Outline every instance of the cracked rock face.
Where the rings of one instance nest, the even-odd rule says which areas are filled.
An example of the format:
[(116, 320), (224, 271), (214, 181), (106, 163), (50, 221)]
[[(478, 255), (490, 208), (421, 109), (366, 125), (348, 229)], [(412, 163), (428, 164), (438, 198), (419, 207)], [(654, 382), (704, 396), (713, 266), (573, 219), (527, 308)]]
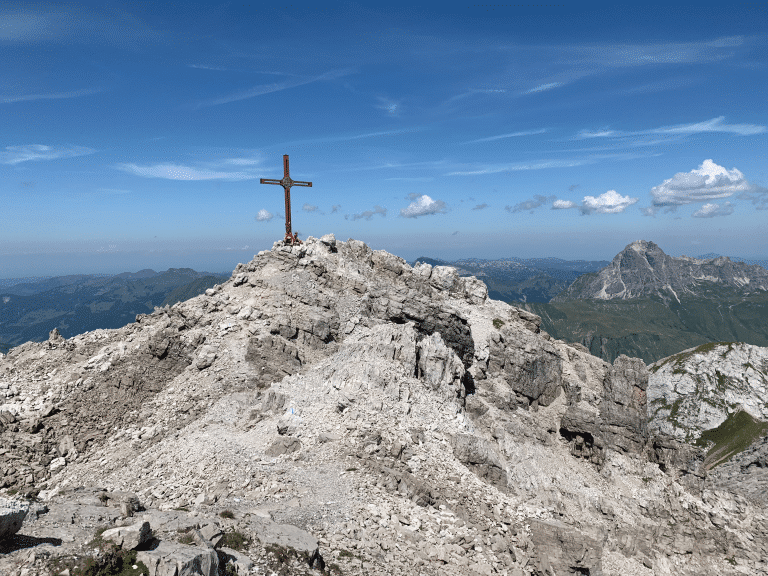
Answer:
[[(299, 246), (277, 245), (237, 268), (230, 279), (195, 298), (139, 317), (129, 326), (14, 348), (0, 364), (0, 488), (40, 498), (19, 532), (46, 548), (32, 561), (16, 535), (0, 546), (0, 573), (45, 574), (51, 557), (84, 555), (97, 527), (107, 525), (124, 546), (136, 547), (153, 569), (212, 571), (231, 562), (233, 569), (311, 574), (316, 567), (336, 565), (344, 574), (523, 574), (719, 575), (767, 572), (765, 500), (756, 499), (765, 457), (756, 448), (728, 478), (753, 488), (740, 492), (724, 480), (713, 487), (700, 468), (700, 451), (648, 425), (649, 372), (641, 361), (621, 356), (612, 365), (540, 332), (538, 316), (488, 298), (485, 285), (448, 267), (408, 266), (402, 259), (354, 240), (339, 242), (329, 234)], [(143, 521), (150, 525), (153, 537), (146, 541)]]
[(661, 360), (651, 365), (648, 392), (650, 419), (649, 424), (650, 428), (682, 440), (697, 440), (703, 431), (715, 428), (724, 422), (728, 415), (742, 409), (758, 420), (768, 420), (768, 349), (743, 343), (718, 343), (703, 345)]

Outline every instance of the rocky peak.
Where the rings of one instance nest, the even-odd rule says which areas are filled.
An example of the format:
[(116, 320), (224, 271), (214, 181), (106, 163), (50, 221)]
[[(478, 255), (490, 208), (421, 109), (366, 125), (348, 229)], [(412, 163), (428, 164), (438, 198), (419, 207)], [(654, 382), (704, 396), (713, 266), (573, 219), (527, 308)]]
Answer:
[(594, 274), (586, 274), (578, 278), (570, 287), (554, 298), (553, 303), (576, 299), (626, 299), (656, 296), (666, 301), (679, 300), (682, 295), (702, 296), (713, 286), (722, 286), (744, 293), (768, 290), (768, 271), (760, 266), (734, 262), (725, 257), (702, 260), (686, 257), (671, 257), (652, 241), (638, 240), (630, 244), (614, 257), (610, 265)]
[[(202, 576), (214, 576), (221, 562), (235, 563), (233, 570), (305, 574), (311, 565), (336, 564), (342, 573), (451, 575), (644, 574), (710, 575), (765, 572), (767, 518), (763, 504), (741, 503), (729, 490), (703, 493), (699, 451), (647, 429), (648, 370), (641, 360), (620, 356), (612, 365), (540, 331), (539, 317), (488, 297), (485, 285), (475, 278), (461, 278), (452, 267), (410, 266), (400, 258), (356, 240), (340, 242), (328, 234), (295, 247), (277, 243), (236, 268), (231, 278), (200, 296), (138, 317), (130, 326), (15, 347), (0, 363), (0, 487), (38, 498), (45, 503), (26, 514), (19, 542), (61, 542), (50, 554), (82, 556), (96, 526), (107, 524), (109, 537), (124, 547), (152, 531), (154, 548), (138, 553), (157, 575), (195, 564)], [(0, 557), (0, 573), (12, 573), (31, 556), (22, 548)], [(221, 542), (235, 530), (249, 545), (236, 556)], [(42, 554), (26, 574), (45, 574)]]

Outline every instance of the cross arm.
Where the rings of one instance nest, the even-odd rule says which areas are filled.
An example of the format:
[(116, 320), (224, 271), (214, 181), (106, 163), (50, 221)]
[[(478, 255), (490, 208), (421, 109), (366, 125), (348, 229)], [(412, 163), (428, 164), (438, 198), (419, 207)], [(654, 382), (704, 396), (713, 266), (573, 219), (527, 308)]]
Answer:
[(312, 187), (312, 182), (300, 181), (292, 181), (292, 184), (296, 186), (299, 186)]
[(260, 181), (261, 184), (278, 184), (278, 185), (282, 184), (282, 181), (278, 179), (269, 179), (261, 178)]

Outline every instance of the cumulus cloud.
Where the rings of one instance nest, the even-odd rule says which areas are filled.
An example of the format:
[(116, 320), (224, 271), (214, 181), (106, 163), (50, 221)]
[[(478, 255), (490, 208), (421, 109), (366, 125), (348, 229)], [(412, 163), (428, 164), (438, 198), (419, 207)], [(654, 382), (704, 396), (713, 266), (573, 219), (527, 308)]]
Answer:
[(692, 214), (693, 217), (702, 218), (708, 218), (720, 216), (726, 216), (732, 214), (734, 210), (734, 205), (730, 202), (726, 202), (721, 206), (715, 203), (708, 203), (704, 205), (698, 210)]
[(378, 214), (382, 216), (382, 217), (386, 217), (387, 209), (378, 205), (376, 205), (373, 210), (368, 210), (361, 213), (352, 215), (352, 220), (356, 221), (362, 219), (371, 220), (374, 215)]
[(217, 180), (215, 179), (236, 181), (254, 179), (256, 175), (246, 172), (232, 172), (220, 171), (203, 168), (198, 168), (169, 163), (142, 166), (132, 163), (123, 163), (115, 166), (117, 169), (125, 171), (141, 177), (152, 178), (160, 178), (172, 180), (192, 181), (207, 180)]
[(484, 209), (488, 207), (487, 203), (482, 203), (484, 204), (479, 204), (475, 206), (472, 210), (480, 210)]
[(302, 210), (308, 212), (314, 212), (318, 210), (318, 206), (312, 205), (308, 203), (304, 203), (303, 207), (302, 205)]
[(415, 199), (412, 194), (408, 196), (414, 200), (405, 208), (400, 210), (400, 217), (417, 218), (421, 216), (443, 213), (447, 212), (447, 206), (445, 202), (441, 200), (434, 200), (427, 195), (416, 195)]
[(0, 151), (0, 163), (14, 165), (27, 161), (44, 160), (50, 160), (80, 156), (95, 153), (94, 149), (78, 146), (58, 147), (38, 144), (34, 145), (6, 146), (4, 151)]
[(577, 205), (574, 201), (566, 200), (559, 199), (554, 201), (552, 205), (552, 209), (570, 209), (576, 207)]
[(514, 213), (525, 211), (532, 211), (537, 208), (550, 201), (555, 200), (555, 196), (551, 196), (535, 195), (533, 199), (527, 200), (519, 203), (513, 206), (505, 206), (505, 210)]
[(743, 174), (736, 168), (729, 170), (715, 163), (710, 159), (706, 159), (698, 168), (688, 172), (681, 172), (666, 180), (661, 184), (652, 188), (651, 193), (653, 207), (675, 207), (695, 202), (712, 200), (729, 197), (737, 193), (750, 191), (752, 187), (746, 180)]
[(624, 212), (626, 208), (638, 202), (640, 198), (631, 198), (628, 196), (622, 196), (614, 190), (610, 190), (596, 197), (592, 196), (585, 196), (582, 204), (579, 208), (580, 212), (585, 215), (594, 213), (603, 214), (611, 214)]
[(256, 220), (261, 222), (264, 221), (270, 221), (274, 216), (273, 214), (265, 209), (260, 209), (256, 217)]

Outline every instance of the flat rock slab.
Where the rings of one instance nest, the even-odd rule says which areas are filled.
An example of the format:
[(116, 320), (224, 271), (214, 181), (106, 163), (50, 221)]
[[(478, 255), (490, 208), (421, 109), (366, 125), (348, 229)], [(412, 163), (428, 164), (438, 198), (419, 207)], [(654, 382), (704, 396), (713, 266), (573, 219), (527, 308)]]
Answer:
[(162, 540), (156, 549), (147, 551), (141, 551), (137, 553), (137, 561), (143, 562), (149, 570), (149, 576), (218, 576), (218, 556), (213, 549), (186, 545)]
[(102, 539), (111, 541), (122, 548), (132, 550), (137, 548), (147, 541), (150, 537), (151, 531), (149, 522), (143, 521), (130, 526), (119, 527), (107, 530), (102, 533)]
[(274, 545), (291, 548), (299, 552), (307, 552), (311, 557), (318, 549), (318, 540), (308, 532), (292, 525), (284, 524), (279, 524), (265, 518), (256, 518), (251, 521), (251, 525), (258, 538), (263, 546)]
[(0, 498), (0, 541), (5, 539), (17, 533), (21, 527), (29, 509), (28, 503), (16, 500)]

